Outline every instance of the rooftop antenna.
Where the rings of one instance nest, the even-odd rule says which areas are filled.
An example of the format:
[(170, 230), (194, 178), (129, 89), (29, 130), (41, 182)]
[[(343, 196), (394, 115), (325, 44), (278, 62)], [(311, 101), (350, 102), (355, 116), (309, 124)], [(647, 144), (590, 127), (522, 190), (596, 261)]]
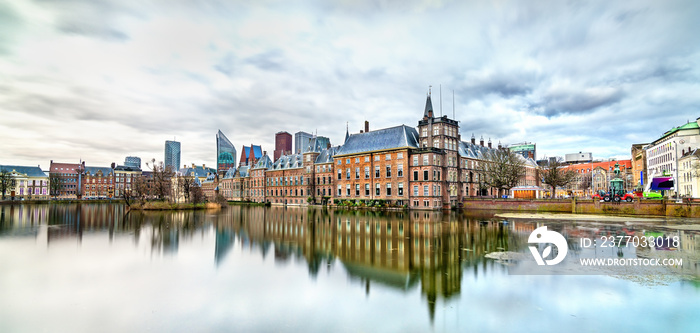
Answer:
[(442, 110), (442, 102), (441, 87), (441, 83), (439, 86), (440, 103), (440, 110), (441, 116), (443, 115)]
[(453, 119), (456, 119), (455, 112), (455, 104), (454, 89), (453, 90)]

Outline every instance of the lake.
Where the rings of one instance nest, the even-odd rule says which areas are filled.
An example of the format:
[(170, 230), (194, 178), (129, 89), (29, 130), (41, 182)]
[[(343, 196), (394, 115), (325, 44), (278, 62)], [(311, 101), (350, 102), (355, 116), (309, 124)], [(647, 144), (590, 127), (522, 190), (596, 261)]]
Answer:
[[(230, 332), (302, 331), (307, 332), (501, 332), (506, 331), (577, 332), (695, 332), (700, 325), (700, 275), (699, 261), (700, 231), (673, 229), (677, 225), (700, 224), (698, 220), (667, 219), (623, 221), (570, 221), (554, 219), (505, 219), (488, 212), (402, 212), (348, 211), (316, 208), (232, 206), (220, 211), (126, 212), (122, 204), (0, 205), (0, 332)], [(566, 236), (571, 257), (601, 256), (607, 253), (622, 258), (669, 256), (683, 259), (683, 264), (654, 275), (513, 275), (508, 270), (518, 262), (489, 259), (484, 256), (492, 252), (518, 252), (529, 256), (528, 237), (537, 227), (546, 225)], [(579, 238), (609, 235), (635, 235), (679, 240), (645, 248), (580, 249), (575, 245)]]

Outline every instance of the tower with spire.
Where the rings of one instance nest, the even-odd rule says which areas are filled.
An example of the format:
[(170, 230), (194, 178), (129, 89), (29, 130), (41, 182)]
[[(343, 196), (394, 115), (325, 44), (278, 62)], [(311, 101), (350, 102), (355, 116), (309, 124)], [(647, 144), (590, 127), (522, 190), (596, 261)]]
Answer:
[(429, 195), (419, 199), (422, 206), (427, 201), (432, 208), (437, 205), (447, 208), (457, 205), (462, 199), (462, 192), (459, 185), (459, 166), (460, 160), (459, 149), (461, 138), (459, 132), (459, 122), (446, 116), (436, 117), (431, 100), (431, 85), (427, 94), (423, 116), (418, 123), (419, 142), (420, 146), (414, 153), (418, 155), (419, 165), (412, 167), (413, 175), (417, 171), (422, 184), (417, 184), (421, 190), (419, 194), (425, 194), (424, 187), (428, 186)]

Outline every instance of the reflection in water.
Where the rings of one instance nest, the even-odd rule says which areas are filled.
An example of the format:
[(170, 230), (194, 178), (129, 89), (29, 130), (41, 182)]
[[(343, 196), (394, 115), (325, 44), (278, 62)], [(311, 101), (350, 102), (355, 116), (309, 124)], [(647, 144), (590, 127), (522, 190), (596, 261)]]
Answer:
[[(463, 213), (351, 211), (276, 207), (248, 207), (234, 206), (217, 213), (201, 211), (155, 212), (125, 212), (122, 205), (94, 204), (66, 205), (44, 205), (0, 206), (0, 237), (33, 237), (49, 246), (54, 242), (76, 241), (80, 245), (85, 233), (108, 233), (110, 243), (116, 236), (133, 238), (134, 247), (147, 243), (152, 255), (177, 256), (181, 244), (190, 244), (195, 236), (214, 232), (214, 261), (217, 267), (225, 265), (236, 247), (265, 258), (272, 252), (275, 265), (304, 262), (310, 279), (317, 279), (319, 273), (341, 267), (351, 282), (364, 288), (367, 298), (377, 286), (405, 293), (418, 287), (426, 302), (431, 323), (434, 319), (438, 300), (449, 301), (462, 293), (464, 276), (482, 277), (504, 269), (501, 263), (483, 257), (486, 253), (498, 251), (527, 252), (527, 239), (531, 232), (540, 225), (541, 221), (505, 221), (488, 216), (468, 215)], [(676, 248), (667, 243), (659, 247), (635, 248), (595, 248), (594, 256), (613, 251), (616, 256), (652, 258), (673, 256), (683, 258), (684, 266), (674, 268), (684, 274), (699, 275), (697, 249), (700, 237), (696, 231), (665, 230), (652, 235), (664, 237), (679, 237), (680, 241)], [(579, 239), (616, 235), (645, 236), (652, 232), (641, 225), (553, 223), (550, 228), (563, 234), (569, 241), (569, 251), (575, 257), (586, 255), (580, 247)]]

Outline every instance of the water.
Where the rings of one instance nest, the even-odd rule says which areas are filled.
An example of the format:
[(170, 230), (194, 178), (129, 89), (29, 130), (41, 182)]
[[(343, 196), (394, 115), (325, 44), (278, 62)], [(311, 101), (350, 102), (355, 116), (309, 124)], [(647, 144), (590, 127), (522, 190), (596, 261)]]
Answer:
[[(472, 331), (481, 332), (524, 331), (554, 332), (569, 331), (596, 332), (696, 331), (700, 321), (700, 289), (696, 245), (700, 245), (698, 232), (655, 231), (653, 224), (633, 224), (528, 220), (504, 220), (488, 215), (423, 212), (373, 212), (271, 207), (231, 207), (220, 212), (125, 212), (120, 205), (87, 204), (79, 205), (50, 205), (0, 206), (0, 332), (117, 332), (150, 331), (187, 332), (197, 331), (414, 332)], [(683, 254), (684, 264), (663, 276), (639, 277), (614, 277), (602, 275), (508, 275), (508, 264), (484, 258), (485, 253), (507, 251), (527, 253), (528, 235), (540, 224), (545, 223), (572, 239), (592, 230), (657, 235), (661, 232), (681, 236), (681, 244), (676, 249), (658, 249), (659, 253)]]

